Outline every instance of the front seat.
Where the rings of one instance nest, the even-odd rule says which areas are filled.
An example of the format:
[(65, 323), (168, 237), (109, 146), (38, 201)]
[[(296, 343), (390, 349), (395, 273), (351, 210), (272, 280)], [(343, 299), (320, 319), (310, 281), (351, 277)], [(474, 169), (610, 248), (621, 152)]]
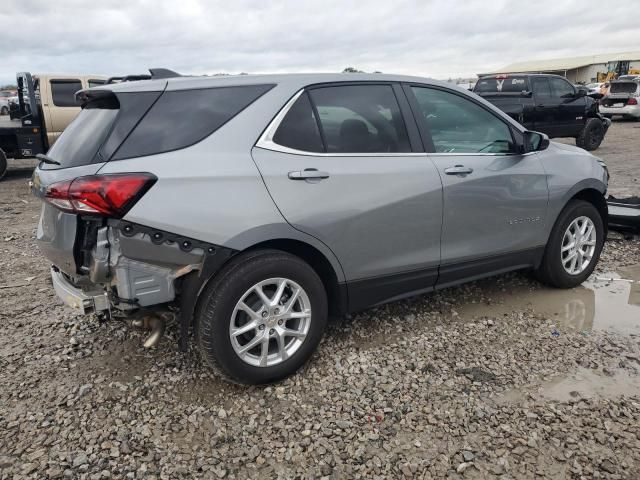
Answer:
[(369, 131), (364, 121), (357, 119), (347, 119), (342, 122), (339, 133), (340, 137), (341, 152), (366, 152), (371, 149), (372, 135)]

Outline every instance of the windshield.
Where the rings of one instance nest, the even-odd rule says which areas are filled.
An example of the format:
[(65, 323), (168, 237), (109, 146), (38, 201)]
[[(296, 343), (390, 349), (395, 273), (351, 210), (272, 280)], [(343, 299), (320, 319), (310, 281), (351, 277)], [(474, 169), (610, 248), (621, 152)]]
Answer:
[(92, 102), (84, 108), (64, 131), (46, 155), (59, 162), (60, 166), (52, 165), (42, 166), (42, 168), (66, 168), (93, 163), (96, 153), (108, 134), (119, 111), (117, 105), (107, 105), (103, 102)]
[(527, 79), (525, 76), (497, 76), (495, 77), (485, 77), (480, 79), (477, 83), (473, 92), (480, 93), (494, 92), (501, 93), (519, 93), (529, 90)]
[(610, 93), (635, 93), (638, 88), (640, 84), (636, 82), (611, 82)]

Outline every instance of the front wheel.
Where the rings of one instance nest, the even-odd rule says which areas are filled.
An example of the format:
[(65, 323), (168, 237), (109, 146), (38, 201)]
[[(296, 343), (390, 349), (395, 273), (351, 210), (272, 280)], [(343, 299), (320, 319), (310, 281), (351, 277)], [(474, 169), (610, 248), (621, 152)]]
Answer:
[(9, 112), (9, 108), (6, 106), (2, 106), (0, 109), (0, 115), (7, 115)]
[(306, 362), (315, 350), (322, 337), (327, 321), (327, 299), (322, 281), (311, 267), (298, 257), (280, 251), (265, 250), (247, 253), (232, 261), (210, 284), (203, 293), (196, 314), (199, 349), (209, 365), (217, 372), (235, 382), (250, 384), (263, 384), (277, 381), (293, 374)]
[(603, 247), (604, 239), (604, 224), (599, 212), (593, 204), (582, 200), (572, 200), (560, 214), (552, 230), (541, 265), (536, 271), (536, 276), (544, 283), (559, 288), (571, 288), (579, 285), (590, 276), (596, 265)]

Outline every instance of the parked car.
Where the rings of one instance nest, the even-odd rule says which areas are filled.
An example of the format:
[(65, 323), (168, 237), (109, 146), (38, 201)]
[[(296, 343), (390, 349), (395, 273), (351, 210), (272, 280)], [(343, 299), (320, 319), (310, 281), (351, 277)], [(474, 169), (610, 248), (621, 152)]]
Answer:
[(640, 106), (638, 103), (640, 99), (640, 80), (631, 80), (627, 81), (619, 80), (617, 81), (612, 81), (608, 95), (601, 100), (600, 111), (602, 114), (610, 118), (617, 115), (627, 118), (640, 120)]
[(576, 145), (590, 151), (597, 149), (603, 140), (611, 122), (599, 113), (597, 101), (586, 94), (585, 90), (577, 88), (561, 76), (542, 74), (519, 74), (515, 75), (496, 75), (481, 77), (473, 91), (492, 103), (529, 129), (545, 133), (551, 138), (562, 137), (572, 137), (576, 139)]
[(9, 106), (10, 108), (9, 98), (5, 97), (4, 97), (0, 95), (0, 115), (4, 116), (9, 114)]
[(189, 329), (194, 330), (200, 352), (211, 366), (235, 381), (254, 384), (276, 381), (295, 372), (312, 354), (322, 337), (328, 314), (342, 314), (512, 270), (532, 268), (543, 282), (559, 288), (576, 287), (593, 272), (607, 232), (606, 169), (601, 161), (578, 147), (550, 143), (546, 135), (529, 131), (479, 96), (449, 84), (415, 77), (374, 74), (282, 75), (174, 78), (111, 84), (81, 92), (83, 110), (47, 154), (33, 176), (33, 193), (44, 201), (36, 237), (41, 250), (50, 262), (54, 289), (66, 304), (85, 314), (147, 319), (158, 339), (164, 317), (179, 309), (181, 349), (186, 349)]
[(47, 151), (55, 142), (61, 133), (80, 111), (80, 105), (74, 97), (76, 91), (92, 86), (92, 82), (99, 80), (104, 82), (104, 77), (97, 76), (71, 75), (32, 74), (24, 72), (17, 74), (18, 97), (6, 96), (9, 101), (6, 105), (0, 103), (0, 113), (6, 111), (10, 116), (0, 119), (0, 180), (6, 174), (9, 159), (30, 158)]
[(604, 84), (604, 82), (595, 82), (597, 83), (593, 83), (584, 85), (584, 88), (586, 88), (589, 94), (597, 94), (601, 93), (601, 89), (603, 88)]

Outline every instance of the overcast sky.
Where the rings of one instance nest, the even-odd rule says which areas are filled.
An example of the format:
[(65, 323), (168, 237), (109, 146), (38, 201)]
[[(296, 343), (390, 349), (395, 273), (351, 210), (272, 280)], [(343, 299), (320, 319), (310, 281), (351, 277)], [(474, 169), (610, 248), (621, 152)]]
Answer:
[(638, 16), (632, 7), (638, 0), (609, 2), (589, 0), (572, 1), (376, 0), (353, 2), (342, 0), (304, 1), (282, 0), (173, 0), (3, 0), (0, 10), (0, 47), (0, 83), (14, 82), (15, 71), (110, 74), (144, 73), (148, 67), (165, 67), (188, 74), (294, 72), (335, 72), (351, 66), (367, 71), (410, 74), (438, 78), (467, 77), (517, 61), (640, 49)]

